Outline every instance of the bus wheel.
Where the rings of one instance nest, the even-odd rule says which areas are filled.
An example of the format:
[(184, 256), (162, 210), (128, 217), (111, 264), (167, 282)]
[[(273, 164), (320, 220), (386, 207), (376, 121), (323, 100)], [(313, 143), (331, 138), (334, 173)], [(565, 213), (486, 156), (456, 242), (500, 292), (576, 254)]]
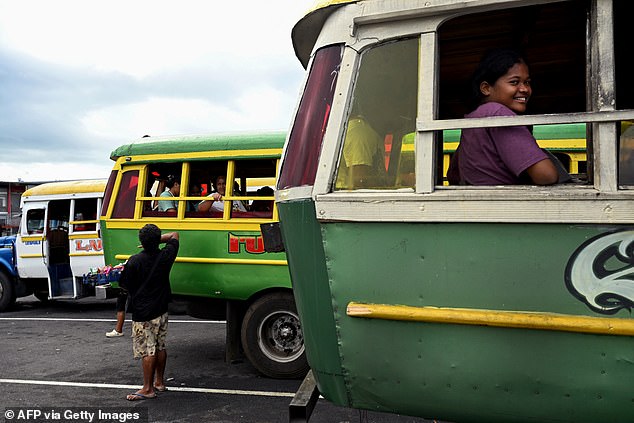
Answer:
[(4, 272), (0, 271), (0, 311), (4, 311), (10, 307), (14, 304), (16, 299), (15, 290), (11, 280)]
[(308, 367), (303, 340), (303, 335), (300, 322), (293, 297), (291, 293), (275, 293), (263, 297), (254, 302), (247, 310), (243, 319), (241, 335), (243, 348), (246, 356), (258, 371), (271, 378), (301, 378), (307, 373)]

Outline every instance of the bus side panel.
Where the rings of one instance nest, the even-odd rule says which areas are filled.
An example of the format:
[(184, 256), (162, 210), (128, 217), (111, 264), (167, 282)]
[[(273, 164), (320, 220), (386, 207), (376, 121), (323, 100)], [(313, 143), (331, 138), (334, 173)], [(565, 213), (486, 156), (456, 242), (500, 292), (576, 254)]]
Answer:
[(325, 397), (336, 404), (349, 406), (347, 391), (342, 373), (340, 354), (335, 327), (335, 315), (328, 280), (328, 274), (319, 225), (314, 218), (315, 214), (314, 202), (307, 200), (277, 203), (280, 219), (284, 224), (282, 228), (283, 241), (286, 248), (294, 295), (304, 334), (307, 358), (320, 392)]
[[(165, 232), (178, 231), (180, 236), (180, 247), (178, 256), (170, 275), (173, 294), (178, 295), (211, 298), (244, 300), (261, 291), (271, 288), (291, 288), (290, 277), (284, 253), (263, 253), (257, 243), (261, 236), (260, 232), (242, 231), (232, 231), (204, 229), (188, 230), (183, 227), (187, 225), (180, 221), (178, 229), (164, 222), (154, 222)], [(139, 252), (138, 229), (112, 229), (102, 221), (103, 238), (105, 247), (106, 261), (113, 264), (123, 262), (115, 258), (118, 254), (128, 256)], [(258, 264), (263, 260), (273, 260), (281, 264)], [(115, 245), (118, 250), (111, 250)]]
[[(309, 354), (315, 350), (308, 346), (318, 344), (317, 333), (330, 331), (326, 339), (338, 335), (340, 368), (328, 368), (320, 361), (315, 372), (321, 392), (328, 399), (340, 405), (402, 413), (429, 418), (440, 416), (445, 420), (465, 422), (574, 421), (578, 422), (629, 421), (634, 410), (629, 377), (633, 370), (634, 352), (631, 337), (545, 330), (371, 319), (347, 316), (346, 310), (349, 302), (500, 311), (522, 311), (568, 315), (631, 319), (626, 308), (609, 316), (593, 311), (566, 282), (570, 268), (581, 248), (597, 237), (628, 228), (613, 226), (527, 224), (395, 223), (322, 223), (323, 248), (319, 244), (308, 209), (285, 202), (279, 205), (294, 287), (305, 329), (305, 340)], [(298, 292), (319, 290), (312, 301), (331, 305), (333, 314), (328, 320)], [(327, 269), (316, 273), (315, 279), (306, 277), (312, 270), (311, 260), (323, 253)], [(336, 363), (334, 346), (328, 349), (320, 344), (321, 353), (331, 355), (329, 363)], [(307, 247), (296, 250), (300, 235), (308, 235)], [(342, 377), (348, 395), (341, 395)]]

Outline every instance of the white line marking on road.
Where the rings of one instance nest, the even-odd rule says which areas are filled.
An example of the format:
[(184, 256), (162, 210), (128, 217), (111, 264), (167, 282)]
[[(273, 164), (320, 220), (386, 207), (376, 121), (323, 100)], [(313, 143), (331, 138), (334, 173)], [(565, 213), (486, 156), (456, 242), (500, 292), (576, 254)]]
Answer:
[[(59, 386), (82, 387), (115, 389), (138, 390), (140, 385), (125, 385), (119, 384), (70, 382), (56, 381), (28, 380), (14, 379), (0, 379), (0, 383), (15, 384), (40, 385)], [(295, 393), (285, 392), (256, 391), (219, 389), (207, 388), (179, 387), (168, 386), (169, 392), (175, 391), (180, 392), (208, 393), (213, 394), (236, 395), (256, 396), (279, 397), (294, 397)]]
[[(105, 319), (83, 318), (51, 318), (29, 317), (0, 317), (0, 321), (61, 321), (94, 322), (108, 322), (117, 321), (114, 319)], [(217, 324), (225, 324), (225, 321), (196, 320), (181, 320), (170, 318), (168, 323), (194, 323)], [(129, 319), (125, 322), (132, 322)]]

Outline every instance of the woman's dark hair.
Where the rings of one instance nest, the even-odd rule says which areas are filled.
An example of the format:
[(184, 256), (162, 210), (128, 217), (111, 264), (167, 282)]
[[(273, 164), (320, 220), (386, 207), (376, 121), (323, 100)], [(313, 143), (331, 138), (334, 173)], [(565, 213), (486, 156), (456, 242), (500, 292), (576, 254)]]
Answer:
[(472, 76), (471, 83), (471, 94), (474, 105), (478, 105), (481, 101), (483, 96), (480, 90), (480, 83), (486, 82), (492, 85), (501, 77), (508, 72), (509, 69), (518, 63), (527, 63), (522, 55), (517, 50), (505, 48), (496, 49), (490, 50), (484, 55)]
[(180, 185), (180, 178), (179, 176), (169, 175), (167, 178), (165, 185), (168, 189), (171, 189), (174, 185), (174, 184), (178, 182)]

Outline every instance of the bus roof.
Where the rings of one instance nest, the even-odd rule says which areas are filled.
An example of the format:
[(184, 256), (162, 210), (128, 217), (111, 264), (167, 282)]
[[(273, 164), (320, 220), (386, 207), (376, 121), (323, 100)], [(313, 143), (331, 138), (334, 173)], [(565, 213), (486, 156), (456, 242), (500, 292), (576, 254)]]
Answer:
[(64, 194), (93, 193), (103, 193), (107, 182), (105, 179), (94, 179), (90, 180), (82, 180), (68, 181), (45, 183), (26, 190), (22, 195), (23, 198), (35, 196), (55, 195)]
[[(354, 3), (362, 3), (363, 7), (358, 13), (353, 25), (363, 21), (362, 17), (376, 15), (376, 22), (385, 22), (395, 18), (394, 10), (398, 9), (416, 11), (416, 13), (442, 14), (454, 11), (459, 13), (466, 8), (486, 8), (497, 3), (515, 3), (519, 5), (546, 3), (548, 0), (536, 0), (532, 2), (525, 0), (499, 0), (495, 1), (481, 0), (436, 0), (432, 2), (425, 0), (413, 0), (397, 2), (386, 0), (317, 0), (311, 8), (294, 26), (291, 33), (293, 46), (296, 56), (304, 67), (307, 67), (312, 51), (319, 36), (323, 26), (327, 19), (337, 8)], [(387, 13), (381, 13), (383, 9), (392, 9)]]
[(306, 14), (295, 25), (292, 30), (291, 35), (293, 45), (296, 56), (300, 61), (302, 65), (306, 68), (313, 48), (324, 23), (333, 10), (337, 7), (347, 4), (356, 2), (359, 0), (318, 0)]
[(286, 133), (282, 131), (271, 131), (269, 132), (249, 132), (167, 136), (155, 137), (144, 137), (121, 146), (112, 151), (110, 158), (116, 161), (119, 157), (128, 156), (177, 153), (188, 153), (206, 151), (239, 150), (248, 150), (278, 148), (282, 148), (286, 138)]

